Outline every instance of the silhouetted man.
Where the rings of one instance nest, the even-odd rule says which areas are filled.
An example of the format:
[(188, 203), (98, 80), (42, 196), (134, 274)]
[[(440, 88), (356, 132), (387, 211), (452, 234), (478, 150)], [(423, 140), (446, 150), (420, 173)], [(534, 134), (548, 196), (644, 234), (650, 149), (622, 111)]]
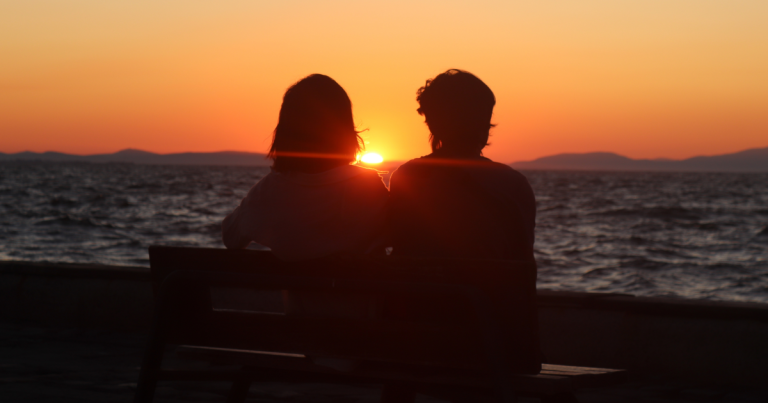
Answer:
[(430, 132), (432, 154), (409, 161), (393, 173), (390, 184), (390, 219), (394, 256), (502, 259), (532, 259), (536, 208), (534, 194), (526, 178), (509, 166), (494, 162), (482, 156), (482, 151), (488, 142), (495, 97), (490, 88), (474, 75), (465, 71), (451, 69), (426, 82), (418, 91), (419, 114), (423, 115)]

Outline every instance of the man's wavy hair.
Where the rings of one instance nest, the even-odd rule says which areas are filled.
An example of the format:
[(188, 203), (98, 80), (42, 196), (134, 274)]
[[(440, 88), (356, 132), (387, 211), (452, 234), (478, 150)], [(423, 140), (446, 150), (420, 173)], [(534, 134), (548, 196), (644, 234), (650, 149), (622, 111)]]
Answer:
[(430, 130), (430, 141), (433, 152), (447, 147), (456, 150), (482, 153), (482, 149), (488, 145), (489, 130), (496, 125), (490, 123), (496, 100), (492, 91), (485, 83), (471, 73), (457, 69), (450, 69), (427, 81), (425, 85), (417, 90), (417, 100), (420, 106), (416, 111), (424, 117)]
[(315, 173), (353, 162), (363, 148), (363, 142), (355, 128), (352, 112), (352, 104), (346, 92), (339, 84), (329, 77), (321, 74), (312, 74), (293, 84), (285, 93), (271, 147), (267, 157), (273, 160), (272, 168), (278, 172), (296, 172)]

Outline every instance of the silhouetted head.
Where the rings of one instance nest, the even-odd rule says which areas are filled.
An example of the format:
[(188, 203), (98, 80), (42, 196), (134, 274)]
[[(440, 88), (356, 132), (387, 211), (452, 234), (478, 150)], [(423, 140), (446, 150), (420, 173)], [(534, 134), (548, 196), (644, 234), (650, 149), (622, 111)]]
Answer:
[(425, 85), (417, 91), (417, 100), (420, 106), (417, 111), (423, 115), (430, 130), (430, 143), (433, 151), (442, 150), (451, 154), (460, 155), (479, 155), (488, 143), (489, 131), (493, 126), (490, 122), (495, 104), (495, 96), (489, 87), (482, 81), (471, 73), (456, 69), (450, 69), (432, 79), (427, 80)]
[(268, 158), (273, 160), (273, 169), (279, 172), (295, 172), (316, 173), (354, 162), (362, 147), (362, 140), (355, 129), (353, 118), (351, 101), (343, 88), (329, 76), (314, 74), (306, 77), (291, 86), (285, 93)]

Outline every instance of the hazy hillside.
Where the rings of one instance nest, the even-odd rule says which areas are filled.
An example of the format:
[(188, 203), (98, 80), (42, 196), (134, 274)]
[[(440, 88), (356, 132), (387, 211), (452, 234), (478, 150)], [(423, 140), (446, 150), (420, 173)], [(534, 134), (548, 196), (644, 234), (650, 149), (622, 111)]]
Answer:
[(578, 154), (561, 154), (544, 157), (532, 161), (516, 162), (509, 165), (517, 169), (570, 170), (610, 170), (633, 171), (681, 171), (712, 172), (768, 172), (768, 147), (757, 149), (752, 149), (730, 154), (711, 156), (701, 156), (680, 160), (658, 159), (654, 160), (644, 159), (633, 159), (613, 153), (601, 152)]
[[(633, 159), (610, 152), (601, 152), (578, 154), (561, 154), (544, 157), (531, 161), (515, 162), (509, 165), (518, 169), (565, 170), (600, 170), (645, 171), (744, 172), (768, 172), (768, 147), (715, 156), (700, 156), (682, 160), (655, 159)], [(206, 153), (191, 153), (159, 154), (133, 149), (127, 149), (111, 154), (103, 154), (82, 156), (53, 152), (36, 153), (28, 152), (9, 154), (0, 153), (0, 161), (63, 161), (99, 163), (114, 162), (165, 165), (224, 165), (267, 166), (271, 165), (264, 154), (244, 152), (229, 151)], [(402, 162), (387, 161), (383, 164), (375, 167), (381, 170), (392, 170)]]

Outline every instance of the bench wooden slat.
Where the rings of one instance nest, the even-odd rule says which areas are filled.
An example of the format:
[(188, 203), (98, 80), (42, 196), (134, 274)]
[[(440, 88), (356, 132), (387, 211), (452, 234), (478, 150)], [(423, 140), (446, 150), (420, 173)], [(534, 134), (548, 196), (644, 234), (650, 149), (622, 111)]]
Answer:
[[(307, 358), (288, 357), (261, 352), (225, 351), (218, 349), (214, 350), (203, 347), (181, 346), (176, 353), (183, 358), (208, 361), (217, 363), (287, 371), (288, 379), (295, 381), (297, 373), (310, 373), (328, 375), (330, 380), (334, 377), (364, 380), (368, 382), (381, 382), (385, 380), (438, 385), (449, 385), (474, 388), (488, 388), (492, 386), (487, 374), (463, 370), (429, 367), (423, 367), (364, 362), (360, 367), (348, 372), (343, 372), (325, 366), (317, 365)], [(508, 382), (518, 391), (532, 394), (568, 392), (574, 390), (569, 377), (544, 374), (537, 375), (512, 375)], [(254, 375), (254, 379), (283, 379), (280, 373), (271, 372), (263, 376)]]
[[(469, 387), (490, 387), (490, 382), (486, 374), (482, 372), (441, 368), (400, 365), (388, 365), (384, 363), (365, 363), (358, 368), (348, 372), (342, 372), (325, 366), (317, 365), (303, 355), (253, 351), (211, 348), (192, 346), (180, 346), (177, 350), (177, 355), (182, 358), (237, 365), (339, 375), (351, 377), (417, 382), (429, 384), (445, 384)], [(518, 391), (533, 394), (570, 392), (577, 388), (607, 386), (622, 382), (626, 376), (626, 371), (585, 367), (583, 372), (580, 367), (564, 366), (546, 364), (546, 369), (536, 375), (511, 375), (509, 381)]]
[(625, 372), (625, 370), (616, 369), (612, 369), (592, 367), (583, 367), (562, 365), (552, 364), (542, 364), (542, 372), (546, 371), (550, 371), (567, 372), (577, 374), (603, 373), (618, 372)]
[[(177, 324), (170, 335), (179, 344), (199, 345), (269, 351), (280, 351), (343, 358), (352, 358), (469, 368), (484, 368), (486, 364), (482, 343), (475, 330), (469, 327), (375, 320), (365, 320), (333, 318), (313, 318), (270, 315), (256, 315), (225, 312), (208, 319), (202, 318), (189, 325)], [(419, 355), (412, 354), (414, 347), (418, 348)], [(451, 355), (446, 355), (444, 351), (456, 351)], [(307, 339), (306, 334), (313, 334)], [(452, 337), (444, 337), (448, 333)]]
[(598, 387), (614, 385), (623, 382), (627, 379), (627, 371), (623, 370), (585, 367), (566, 366), (549, 364), (542, 364), (542, 374), (547, 374), (563, 376), (567, 376), (572, 380), (574, 388)]

